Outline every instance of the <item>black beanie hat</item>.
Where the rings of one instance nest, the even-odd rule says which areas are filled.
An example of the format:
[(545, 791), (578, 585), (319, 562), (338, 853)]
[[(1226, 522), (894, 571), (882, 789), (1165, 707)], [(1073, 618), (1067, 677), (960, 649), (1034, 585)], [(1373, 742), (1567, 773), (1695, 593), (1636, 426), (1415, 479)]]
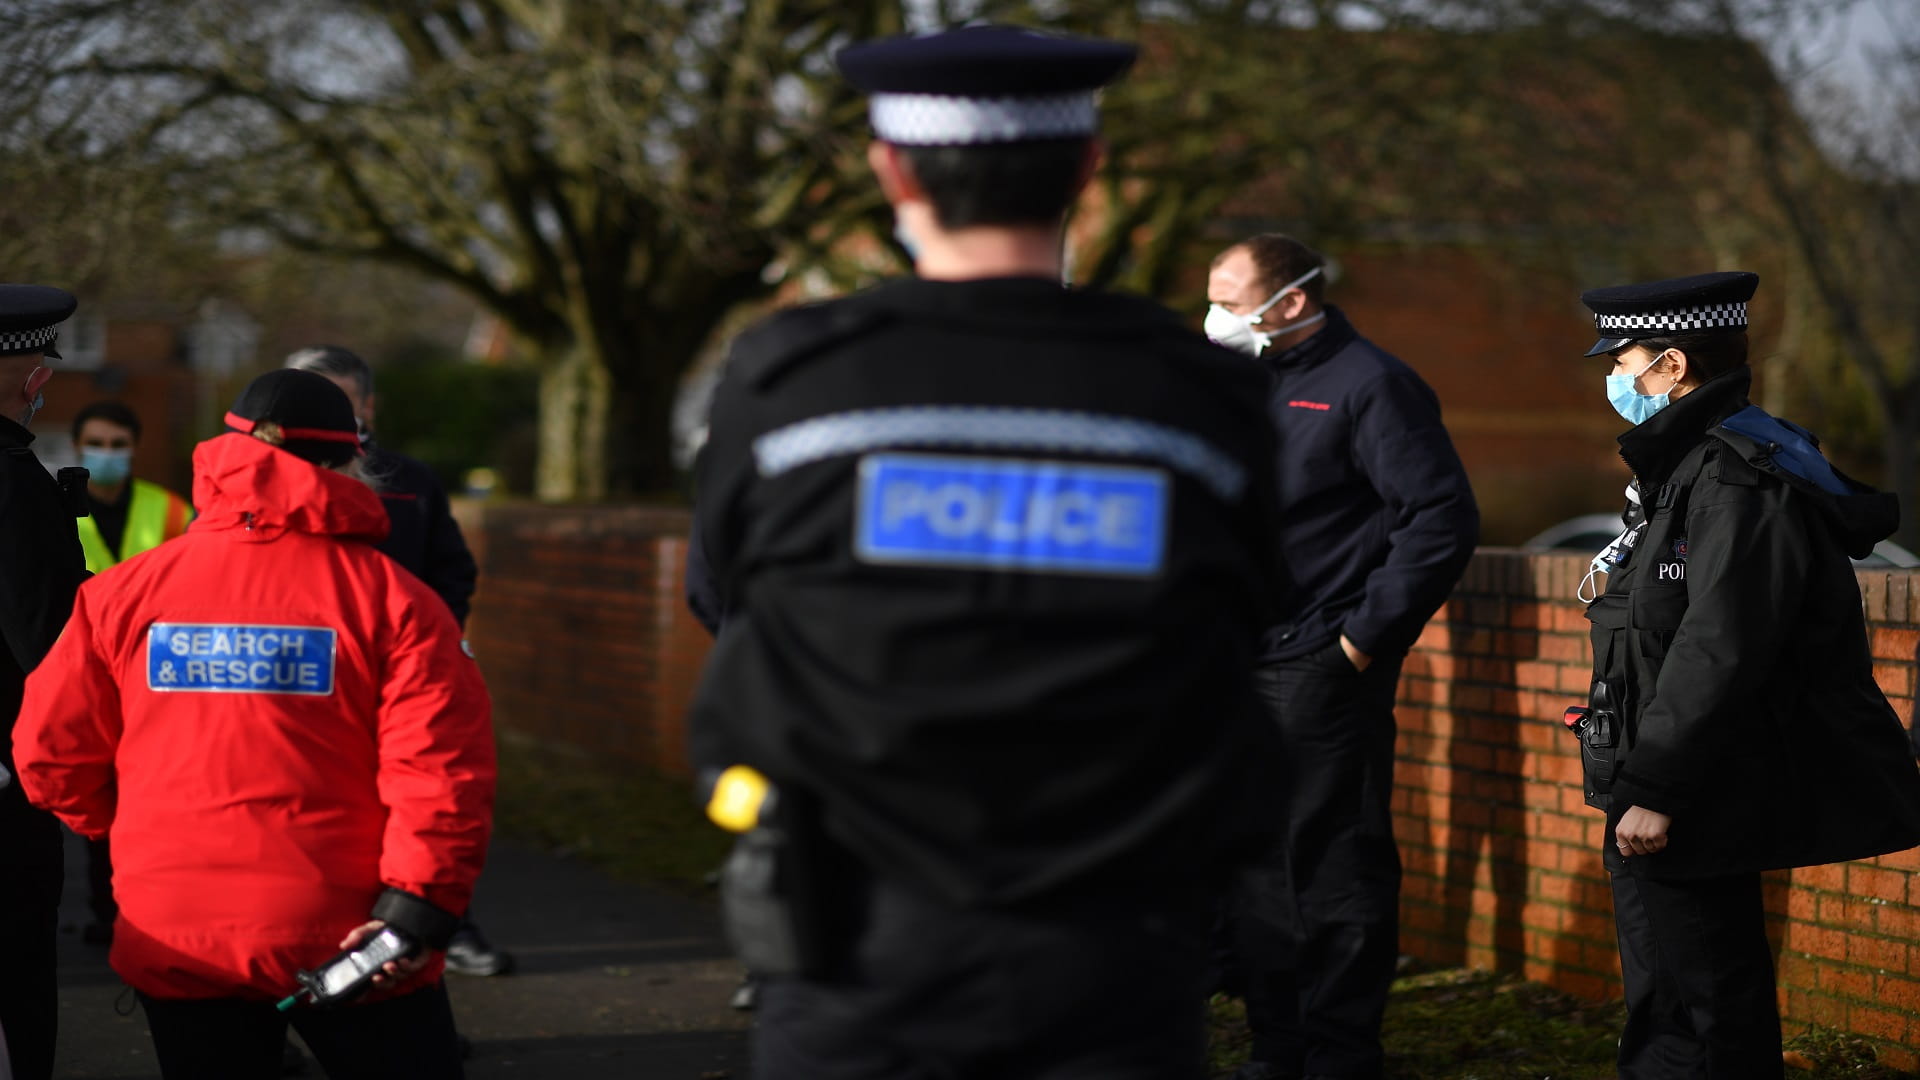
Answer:
[(274, 444), (316, 465), (334, 468), (344, 464), (362, 451), (352, 404), (343, 391), (328, 378), (307, 371), (284, 369), (261, 374), (242, 391), (225, 417), (229, 430), (252, 435), (260, 424), (270, 422), (279, 426), (284, 441)]

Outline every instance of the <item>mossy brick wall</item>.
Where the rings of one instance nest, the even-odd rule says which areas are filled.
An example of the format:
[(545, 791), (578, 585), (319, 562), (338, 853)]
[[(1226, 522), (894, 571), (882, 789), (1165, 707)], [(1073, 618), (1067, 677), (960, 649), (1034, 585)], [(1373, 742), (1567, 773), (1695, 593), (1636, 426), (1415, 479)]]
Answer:
[[(1406, 870), (1402, 906), (1402, 949), (1431, 962), (1515, 971), (1590, 999), (1617, 995), (1620, 988), (1608, 880), (1601, 864), (1602, 816), (1584, 805), (1577, 755), (1559, 719), (1565, 706), (1583, 703), (1592, 670), (1584, 607), (1573, 598), (1587, 559), (1484, 548), (1406, 662), (1397, 714), (1400, 732), (1393, 811)], [(1765, 891), (1785, 1018), (1791, 1028), (1813, 1023), (1851, 1030), (1879, 1041), (1883, 1059), (1911, 1069), (1920, 1061), (1920, 853), (1910, 851), (1866, 861), (1770, 874)], [(1911, 721), (1920, 594), (1913, 571), (1859, 573), (1880, 682), (1904, 722)]]
[[(1506, 969), (1596, 1000), (1620, 992), (1608, 884), (1600, 862), (1601, 816), (1583, 804), (1577, 756), (1558, 719), (1565, 706), (1583, 700), (1591, 673), (1586, 621), (1573, 595), (1586, 559), (1484, 548), (1406, 662), (1398, 711), (1400, 734), (1394, 808), (1405, 868), (1401, 948), (1432, 963)], [(672, 774), (685, 772), (684, 713), (709, 643), (681, 601), (687, 514), (666, 509), (469, 504), (458, 510), (483, 571), (470, 631), (502, 725)], [(1868, 861), (1770, 875), (1766, 895), (1788, 1025), (1817, 1023), (1880, 1039), (1884, 1059), (1911, 1069), (1920, 1063), (1920, 853), (1907, 852)], [(1860, 573), (1881, 684), (1905, 721), (1911, 719), (1920, 595), (1914, 572)]]

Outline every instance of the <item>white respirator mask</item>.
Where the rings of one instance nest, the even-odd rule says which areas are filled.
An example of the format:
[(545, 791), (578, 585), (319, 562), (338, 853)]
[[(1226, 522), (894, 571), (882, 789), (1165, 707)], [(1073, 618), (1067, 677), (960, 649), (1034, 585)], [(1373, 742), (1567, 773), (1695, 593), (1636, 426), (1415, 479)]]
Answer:
[(1268, 347), (1273, 339), (1289, 332), (1315, 324), (1327, 318), (1324, 310), (1298, 322), (1268, 330), (1256, 329), (1265, 313), (1288, 293), (1321, 273), (1323, 268), (1316, 267), (1282, 287), (1252, 313), (1244, 316), (1230, 311), (1218, 304), (1211, 304), (1203, 325), (1206, 336), (1217, 344), (1256, 358)]

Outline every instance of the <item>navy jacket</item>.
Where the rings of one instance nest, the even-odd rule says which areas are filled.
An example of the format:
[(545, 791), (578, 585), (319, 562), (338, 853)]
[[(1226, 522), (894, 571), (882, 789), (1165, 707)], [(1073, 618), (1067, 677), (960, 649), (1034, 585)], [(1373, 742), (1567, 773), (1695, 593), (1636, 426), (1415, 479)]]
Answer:
[(1269, 407), (1277, 428), (1281, 542), (1294, 585), (1282, 605), (1282, 620), (1266, 634), (1264, 661), (1295, 659), (1333, 646), (1342, 632), (1369, 656), (1394, 656), (1406, 652), (1460, 577), (1479, 537), (1479, 514), (1465, 471), (1443, 426), (1437, 396), (1412, 368), (1359, 335), (1344, 314), (1330, 305), (1324, 329), (1295, 347), (1261, 357), (1272, 373)]
[(477, 580), (477, 566), (450, 511), (449, 499), (435, 474), (423, 463), (371, 443), (367, 446), (369, 470), (380, 483), (380, 496), (390, 518), (391, 532), (378, 548), (420, 579), (446, 602), (458, 623), (464, 628)]

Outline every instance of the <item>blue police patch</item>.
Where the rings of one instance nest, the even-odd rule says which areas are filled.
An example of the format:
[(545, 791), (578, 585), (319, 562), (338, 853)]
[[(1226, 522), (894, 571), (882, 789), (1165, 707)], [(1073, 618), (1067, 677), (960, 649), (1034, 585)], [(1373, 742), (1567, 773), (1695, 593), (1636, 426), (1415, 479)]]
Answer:
[(888, 454), (862, 458), (856, 507), (855, 550), (860, 560), (875, 563), (970, 567), (1140, 577), (1157, 575), (1164, 565), (1170, 496), (1167, 474), (1157, 469), (1048, 461)]
[(148, 636), (148, 688), (157, 691), (284, 694), (324, 696), (334, 692), (336, 632), (329, 628), (255, 625), (179, 624), (157, 623), (150, 626)]

